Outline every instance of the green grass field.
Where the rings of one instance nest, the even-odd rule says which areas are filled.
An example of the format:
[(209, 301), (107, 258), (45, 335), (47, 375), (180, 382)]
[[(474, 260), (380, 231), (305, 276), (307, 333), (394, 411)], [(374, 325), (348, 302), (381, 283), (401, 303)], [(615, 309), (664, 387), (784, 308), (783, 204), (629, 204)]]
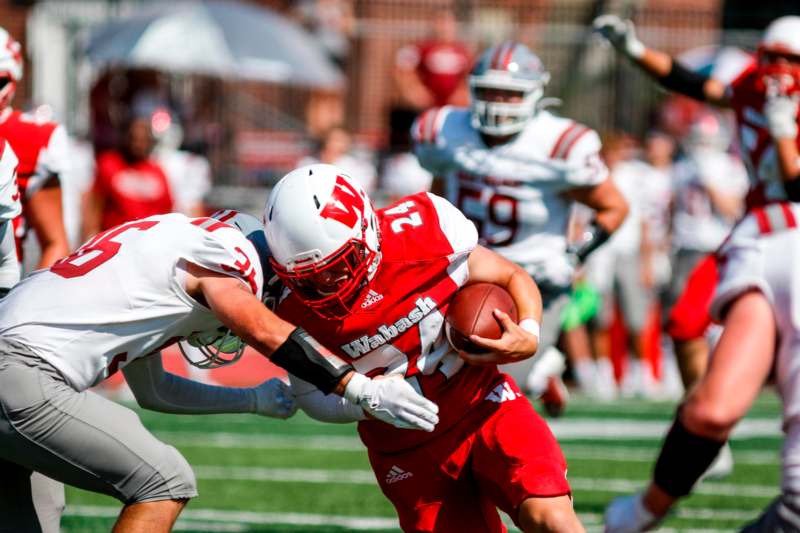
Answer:
[[(139, 411), (145, 425), (165, 441), (177, 446), (192, 464), (199, 481), (200, 496), (190, 503), (177, 525), (176, 531), (217, 531), (333, 533), (347, 531), (398, 532), (392, 508), (379, 491), (353, 425), (322, 425), (301, 414), (286, 422), (250, 416), (178, 416)], [(639, 489), (649, 476), (661, 438), (671, 418), (675, 404), (626, 400), (611, 404), (575, 400), (565, 416), (552, 424), (569, 462), (569, 475), (574, 490), (576, 510), (590, 531), (602, 531), (602, 511), (612, 497)], [(733, 475), (723, 480), (703, 483), (664, 525), (662, 531), (732, 531), (755, 517), (779, 491), (780, 408), (777, 398), (765, 393), (731, 440), (736, 464)], [(116, 500), (68, 487), (66, 515), (63, 522), (65, 532), (108, 532), (120, 505)]]

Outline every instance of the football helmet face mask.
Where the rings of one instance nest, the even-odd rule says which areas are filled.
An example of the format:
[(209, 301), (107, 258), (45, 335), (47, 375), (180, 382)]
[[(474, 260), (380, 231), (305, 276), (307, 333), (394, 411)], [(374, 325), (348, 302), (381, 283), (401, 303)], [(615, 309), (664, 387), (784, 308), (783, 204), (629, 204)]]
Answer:
[(5, 30), (0, 27), (0, 111), (9, 106), (14, 96), (17, 83), (22, 78), (23, 72), (23, 64), (20, 44)]
[[(246, 346), (243, 340), (234, 334), (229, 328), (223, 326), (215, 330), (194, 333), (177, 344), (183, 356), (189, 363), (198, 368), (209, 369), (230, 365), (240, 359)], [(214, 213), (211, 217), (239, 229), (254, 246), (258, 254), (265, 279), (271, 269), (269, 265), (269, 250), (267, 246), (262, 223), (259, 219), (251, 215), (231, 210), (222, 210)]]
[(783, 16), (772, 21), (766, 29), (759, 45), (758, 50), (759, 74), (762, 81), (768, 77), (781, 85), (781, 91), (792, 93), (800, 92), (800, 16)]
[(509, 41), (490, 48), (482, 54), (469, 76), (469, 83), (471, 98), (472, 125), (484, 134), (495, 136), (503, 136), (518, 133), (535, 114), (537, 110), (537, 105), (544, 93), (544, 88), (551, 78), (539, 58), (526, 46), (520, 43)]
[(332, 165), (317, 164), (299, 168), (286, 175), (273, 189), (266, 204), (264, 217), (267, 241), (272, 254), (270, 260), (277, 276), (289, 287), (304, 304), (325, 318), (341, 319), (350, 315), (365, 293), (380, 264), (379, 230), (376, 214), (368, 196), (361, 186), (340, 169)]

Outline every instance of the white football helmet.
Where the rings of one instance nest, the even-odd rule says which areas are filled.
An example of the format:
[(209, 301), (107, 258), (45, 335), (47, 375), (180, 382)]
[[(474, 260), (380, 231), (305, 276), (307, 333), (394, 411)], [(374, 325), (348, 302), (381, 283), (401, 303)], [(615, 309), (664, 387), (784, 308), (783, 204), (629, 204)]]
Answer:
[(270, 260), (277, 275), (308, 306), (324, 318), (343, 318), (349, 315), (364, 294), (380, 263), (380, 251), (378, 221), (369, 197), (359, 184), (338, 167), (332, 165), (317, 164), (299, 168), (284, 176), (273, 189), (267, 201), (264, 216), (267, 242), (272, 254)]
[[(237, 361), (242, 355), (246, 346), (244, 342), (227, 327), (221, 326), (219, 329), (194, 333), (178, 343), (179, 349), (186, 360), (195, 367), (207, 369), (217, 368), (231, 364)], [(262, 223), (259, 219), (251, 215), (231, 210), (223, 210), (213, 213), (211, 217), (240, 230), (255, 247), (259, 257), (265, 279), (268, 274), (269, 264), (269, 250), (267, 246)]]
[(682, 141), (683, 146), (686, 151), (690, 153), (700, 150), (704, 150), (727, 151), (733, 140), (733, 130), (727, 116), (722, 116), (718, 113), (712, 110), (708, 110), (699, 114), (691, 124), (685, 137)]
[(784, 16), (776, 19), (768, 25), (759, 44), (758, 50), (759, 66), (759, 72), (762, 77), (781, 79), (790, 86), (794, 85), (795, 92), (800, 82), (800, 16)]
[[(529, 119), (535, 115), (538, 103), (550, 78), (541, 61), (527, 46), (517, 42), (508, 41), (487, 49), (478, 60), (469, 77), (472, 119), (473, 126), (488, 135), (499, 136), (511, 135), (522, 130)], [(519, 102), (500, 102), (485, 98), (484, 92), (493, 89), (517, 92), (523, 99)]]
[(4, 29), (0, 27), (0, 110), (5, 109), (10, 103), (14, 96), (17, 83), (22, 78), (23, 72), (23, 62), (20, 44)]

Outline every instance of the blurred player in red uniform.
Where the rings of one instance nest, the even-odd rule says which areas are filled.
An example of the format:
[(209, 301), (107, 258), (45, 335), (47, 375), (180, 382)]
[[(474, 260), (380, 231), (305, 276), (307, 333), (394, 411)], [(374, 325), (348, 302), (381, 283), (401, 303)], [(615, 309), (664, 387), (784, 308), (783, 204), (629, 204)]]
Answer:
[[(747, 167), (750, 187), (746, 202), (749, 216), (734, 228), (716, 256), (719, 278), (714, 301), (728, 303), (728, 307), (718, 304), (718, 318), (725, 319), (727, 310), (732, 317), (738, 304), (730, 302), (746, 288), (762, 290), (765, 266), (769, 262), (761, 238), (752, 235), (755, 224), (763, 235), (796, 224), (792, 203), (800, 202), (800, 155), (798, 133), (798, 101), (800, 97), (800, 17), (787, 16), (776, 19), (767, 27), (760, 43), (756, 60), (733, 81), (727, 84), (688, 70), (665, 53), (646, 47), (635, 35), (633, 24), (610, 14), (595, 19), (595, 29), (607, 38), (616, 48), (667, 88), (715, 105), (732, 108), (735, 112), (743, 158)], [(686, 399), (664, 444), (655, 470), (653, 482), (644, 495), (617, 500), (608, 508), (607, 531), (638, 531), (662, 517), (678, 498), (687, 494), (718, 453), (734, 423), (744, 414), (750, 398), (743, 392), (761, 385), (764, 359), (754, 356), (754, 351), (721, 345), (714, 354), (725, 354), (723, 363), (712, 363), (707, 373)], [(707, 284), (701, 284), (707, 298), (710, 294)], [(765, 341), (771, 333), (764, 330)], [(690, 455), (692, 461), (682, 459)]]
[[(313, 165), (293, 170), (274, 187), (265, 207), (266, 232), (275, 271), (291, 290), (278, 307), (279, 315), (304, 325), (313, 335), (365, 375), (401, 375), (419, 392), (440, 406), (440, 421), (434, 433), (397, 430), (374, 420), (292, 377), (293, 387), (301, 406), (315, 418), (338, 422), (360, 420), (359, 433), (369, 452), (370, 462), (383, 492), (396, 507), (402, 529), (409, 532), (506, 531), (495, 508), (506, 511), (524, 531), (583, 531), (572, 507), (564, 457), (553, 435), (511, 378), (499, 372), (496, 365), (531, 357), (537, 349), (542, 300), (534, 282), (522, 268), (477, 244), (477, 230), (464, 215), (444, 199), (426, 192), (406, 197), (376, 213), (363, 189), (334, 165)], [(479, 281), (494, 283), (507, 289), (516, 303), (520, 322), (515, 324), (506, 313), (494, 311), (505, 332), (499, 340), (472, 338), (490, 352), (483, 355), (457, 354), (444, 336), (444, 317), (451, 299), (460, 286)]]
[(11, 145), (19, 160), (17, 172), (22, 205), (22, 215), (15, 219), (15, 225), (18, 249), (21, 254), (21, 244), (25, 237), (28, 225), (33, 228), (41, 249), (41, 255), (38, 268), (46, 267), (69, 252), (69, 248), (63, 221), (60, 179), (68, 169), (68, 141), (65, 129), (56, 122), (42, 121), (33, 116), (11, 108), (17, 82), (22, 79), (23, 69), (21, 46), (4, 29), (0, 28), (0, 135)]
[(110, 150), (99, 154), (94, 184), (88, 197), (83, 227), (84, 237), (89, 238), (96, 233), (129, 221), (173, 211), (174, 204), (168, 178), (157, 158), (151, 157), (155, 144), (149, 119), (145, 117), (133, 117), (126, 126), (125, 139), (120, 150)]

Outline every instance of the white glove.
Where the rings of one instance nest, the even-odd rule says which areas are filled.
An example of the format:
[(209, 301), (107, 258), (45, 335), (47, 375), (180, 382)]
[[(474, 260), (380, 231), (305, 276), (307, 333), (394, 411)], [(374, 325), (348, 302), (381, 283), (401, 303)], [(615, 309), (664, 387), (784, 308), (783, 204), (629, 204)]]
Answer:
[(798, 132), (798, 127), (797, 122), (799, 94), (788, 95), (780, 88), (781, 82), (777, 80), (768, 80), (766, 100), (764, 107), (764, 114), (767, 120), (770, 133), (773, 139), (781, 139), (788, 138), (793, 140), (797, 138)]
[(593, 21), (593, 29), (609, 41), (617, 50), (630, 58), (635, 59), (641, 58), (644, 54), (646, 47), (636, 36), (633, 22), (630, 20), (623, 20), (616, 15), (607, 14), (599, 16)]
[(351, 402), (361, 407), (367, 413), (375, 418), (399, 428), (408, 429), (420, 429), (431, 433), (438, 422), (438, 406), (417, 393), (410, 384), (398, 375), (388, 376), (381, 379), (371, 379), (361, 374), (355, 373), (347, 384), (343, 396)]
[(660, 520), (646, 509), (642, 502), (642, 494), (634, 494), (615, 498), (607, 507), (604, 515), (605, 533), (637, 533), (650, 530), (657, 525)]
[(290, 387), (278, 378), (273, 378), (252, 389), (255, 393), (255, 406), (254, 413), (264, 416), (285, 419), (294, 415), (298, 408), (297, 403)]

